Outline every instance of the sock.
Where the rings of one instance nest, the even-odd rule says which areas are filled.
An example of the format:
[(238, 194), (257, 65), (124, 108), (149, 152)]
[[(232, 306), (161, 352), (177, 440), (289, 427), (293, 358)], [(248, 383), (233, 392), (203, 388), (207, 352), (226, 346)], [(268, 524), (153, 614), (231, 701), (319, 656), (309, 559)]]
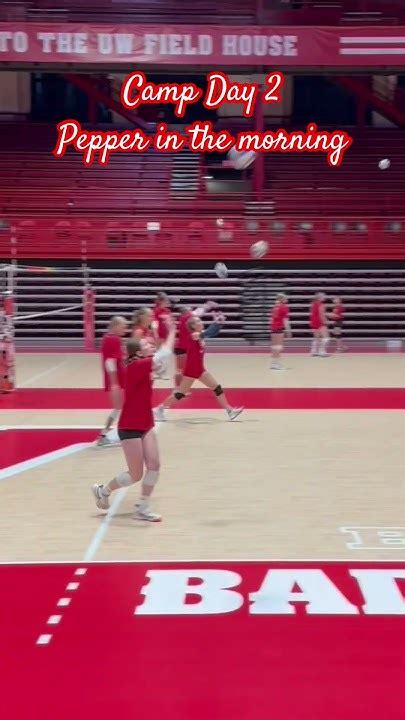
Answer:
[(316, 339), (315, 338), (312, 342), (311, 349), (311, 353), (314, 354), (318, 351), (318, 343)]
[(111, 490), (108, 485), (107, 485), (103, 487), (101, 493), (104, 497), (109, 497), (111, 494)]
[(326, 351), (326, 350), (329, 340), (329, 338), (322, 338), (321, 343), (321, 350), (324, 354)]

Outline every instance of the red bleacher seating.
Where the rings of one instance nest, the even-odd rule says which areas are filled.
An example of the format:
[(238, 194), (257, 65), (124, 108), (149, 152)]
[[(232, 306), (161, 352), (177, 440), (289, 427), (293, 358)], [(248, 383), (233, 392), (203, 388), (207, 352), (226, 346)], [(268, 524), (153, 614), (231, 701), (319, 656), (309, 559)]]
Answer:
[(165, 23), (265, 24), (280, 24), (333, 25), (341, 23), (397, 23), (404, 20), (405, 8), (402, 0), (299, 0), (223, 0), (219, 3), (215, 0), (201, 0), (197, 3), (191, 3), (187, 0), (112, 0), (87, 0), (83, 3), (79, 0), (2, 0), (0, 7), (0, 21), (25, 20), (23, 21), (66, 22)]
[[(88, 168), (83, 166), (80, 156), (72, 152), (60, 160), (54, 159), (49, 150), (55, 129), (22, 125), (14, 130), (4, 124), (0, 138), (0, 213), (14, 227), (19, 228), (18, 241), (19, 253), (43, 253), (52, 257), (71, 252), (81, 243), (78, 227), (86, 227), (89, 254), (98, 257), (120, 251), (130, 255), (177, 254), (192, 254), (205, 257), (221, 253), (225, 242), (228, 252), (238, 257), (256, 237), (270, 237), (282, 257), (299, 256), (330, 256), (368, 254), (370, 247), (374, 255), (405, 257), (405, 226), (403, 200), (405, 189), (405, 144), (402, 132), (370, 130), (356, 138), (341, 167), (330, 169), (323, 155), (304, 154), (266, 155), (266, 186), (259, 198), (251, 192), (237, 190), (219, 194), (208, 194), (202, 185), (199, 193), (188, 181), (189, 168), (195, 171), (195, 155), (191, 158), (193, 166), (186, 165), (184, 186), (182, 182), (178, 155), (151, 151), (141, 155), (114, 155), (107, 168), (95, 164)], [(61, 224), (69, 226), (68, 246), (55, 247), (55, 233)], [(108, 241), (107, 226), (126, 239), (122, 245)], [(378, 170), (378, 159), (390, 157), (393, 163), (388, 171)], [(148, 221), (161, 221), (162, 230), (152, 235), (147, 228)], [(3, 257), (7, 257), (9, 238), (3, 232)], [(283, 230), (273, 229), (272, 221), (282, 222)], [(29, 226), (30, 240), (21, 230)], [(248, 223), (252, 221), (260, 226), (252, 230)], [(235, 189), (240, 186), (235, 172)], [(391, 221), (400, 225), (393, 228), (388, 225)], [(173, 187), (173, 176), (180, 185)], [(225, 225), (215, 223), (223, 217)], [(28, 152), (28, 145), (37, 149)], [(201, 226), (195, 227), (196, 217)]]

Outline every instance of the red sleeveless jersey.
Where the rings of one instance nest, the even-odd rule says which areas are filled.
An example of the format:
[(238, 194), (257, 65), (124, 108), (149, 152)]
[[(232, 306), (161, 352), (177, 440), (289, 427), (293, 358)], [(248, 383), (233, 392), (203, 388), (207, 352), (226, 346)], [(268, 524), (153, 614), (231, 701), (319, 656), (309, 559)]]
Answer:
[(152, 407), (152, 381), (153, 359), (151, 356), (146, 358), (133, 358), (127, 363), (126, 370), (125, 390), (124, 401), (118, 424), (118, 429), (129, 430), (135, 430), (147, 432), (154, 427), (154, 423)]
[(157, 324), (157, 333), (160, 340), (163, 341), (167, 339), (169, 331), (167, 325), (166, 321), (172, 314), (170, 308), (155, 306), (153, 310), (154, 319)]
[(186, 361), (183, 373), (184, 376), (197, 379), (205, 372), (204, 361), (204, 356), (205, 352), (204, 347), (204, 342), (199, 338), (195, 341), (189, 333), (188, 341)]
[(285, 328), (285, 320), (287, 320), (289, 316), (289, 307), (285, 304), (278, 304), (274, 306), (271, 316), (270, 326), (273, 333), (283, 332)]
[(176, 349), (180, 350), (187, 351), (188, 344), (190, 336), (190, 333), (187, 327), (187, 323), (193, 316), (193, 311), (186, 311), (180, 315), (178, 322), (178, 334), (176, 342)]
[(106, 369), (105, 364), (107, 360), (112, 359), (116, 361), (116, 371), (118, 383), (121, 388), (123, 388), (125, 383), (125, 373), (123, 343), (121, 337), (108, 333), (103, 337), (101, 347), (102, 367), (104, 378), (104, 387), (106, 391), (110, 390), (111, 384), (110, 376)]
[(322, 301), (316, 300), (312, 302), (310, 312), (310, 325), (311, 329), (316, 330), (320, 329), (324, 324), (323, 315), (324, 305)]

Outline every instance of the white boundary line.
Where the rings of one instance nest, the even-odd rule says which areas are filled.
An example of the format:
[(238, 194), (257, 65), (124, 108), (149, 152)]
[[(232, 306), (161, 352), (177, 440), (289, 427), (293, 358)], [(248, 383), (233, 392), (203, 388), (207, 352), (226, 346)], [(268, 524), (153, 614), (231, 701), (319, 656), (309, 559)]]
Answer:
[[(82, 559), (83, 563), (91, 562), (96, 554), (107, 532), (112, 521), (127, 493), (130, 487), (126, 487), (114, 493), (113, 499), (109, 509), (103, 520), (94, 534), (87, 547)], [(158, 433), (161, 427), (161, 422), (155, 425), (155, 432)]]
[(27, 380), (23, 382), (18, 384), (18, 388), (28, 387), (33, 383), (42, 378), (45, 377), (61, 367), (67, 364), (71, 364), (71, 359), (64, 359), (51, 367), (32, 376)]
[(93, 430), (96, 432), (100, 430), (99, 424), (98, 426), (96, 422), (90, 425), (24, 425), (20, 425), (0, 426), (0, 431), (15, 430), (31, 431), (40, 430)]
[[(170, 565), (175, 566), (186, 563), (194, 569), (195, 564), (201, 565), (222, 563), (227, 564), (271, 564), (278, 563), (289, 564), (293, 563), (308, 564), (328, 564), (343, 563), (355, 568), (357, 564), (388, 564), (395, 565), (399, 563), (405, 565), (405, 559), (370, 559), (366, 558), (362, 559), (355, 559), (352, 554), (350, 557), (342, 558), (311, 558), (307, 559), (273, 558), (252, 559), (248, 558), (236, 559), (210, 559), (188, 558), (172, 560), (166, 559), (159, 560), (153, 559), (136, 560), (132, 559), (120, 560), (90, 560), (87, 564), (96, 565)], [(69, 560), (29, 561), (0, 561), (0, 566), (42, 566), (77, 565), (80, 567), (84, 564), (83, 560)]]
[(94, 444), (89, 442), (90, 443), (80, 443), (71, 445), (30, 459), (5, 468), (0, 471), (0, 481), (16, 475), (28, 470), (36, 468), (48, 463), (79, 452), (92, 446)]

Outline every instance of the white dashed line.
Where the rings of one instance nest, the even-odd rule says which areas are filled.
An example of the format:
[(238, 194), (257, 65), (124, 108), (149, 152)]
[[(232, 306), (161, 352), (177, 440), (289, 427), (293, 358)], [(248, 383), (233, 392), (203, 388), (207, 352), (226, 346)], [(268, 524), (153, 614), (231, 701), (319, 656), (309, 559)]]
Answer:
[(52, 635), (50, 634), (44, 634), (39, 636), (36, 642), (37, 645), (48, 645), (52, 638)]
[(62, 598), (58, 600), (57, 605), (59, 607), (65, 607), (69, 605), (71, 601), (71, 598)]
[[(48, 625), (55, 626), (60, 624), (63, 618), (63, 614), (53, 614), (48, 617), (46, 624)], [(36, 645), (48, 645), (53, 637), (51, 634), (40, 634), (36, 641)], [(67, 608), (70, 604), (73, 598), (71, 597), (60, 597), (56, 604), (58, 608)], [(66, 585), (65, 591), (69, 591), (73, 592), (78, 590), (80, 586), (80, 582), (73, 580)], [(85, 577), (88, 568), (80, 567), (74, 571), (73, 576), (76, 577)]]
[(50, 625), (58, 625), (62, 618), (62, 615), (51, 615), (48, 619), (47, 624)]

